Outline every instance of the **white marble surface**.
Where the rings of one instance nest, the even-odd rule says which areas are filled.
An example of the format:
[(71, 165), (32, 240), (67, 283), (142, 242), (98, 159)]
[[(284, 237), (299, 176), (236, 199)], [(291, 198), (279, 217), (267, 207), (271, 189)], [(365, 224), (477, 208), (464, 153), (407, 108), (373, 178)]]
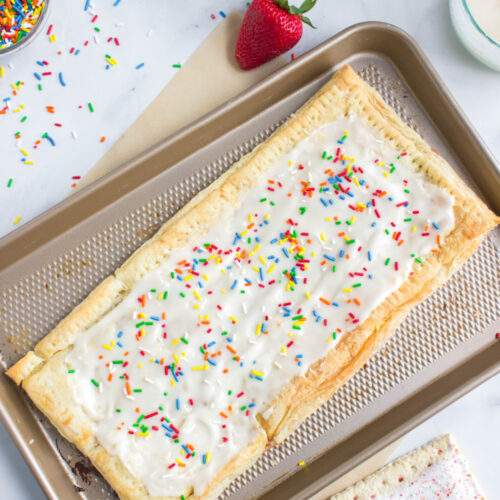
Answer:
[[(351, 0), (347, 3), (334, 0), (320, 0), (316, 10), (311, 16), (318, 26), (317, 30), (305, 30), (304, 38), (294, 52), (299, 53), (319, 43), (343, 28), (357, 22), (372, 20), (386, 21), (401, 27), (411, 34), (423, 48), (461, 106), (495, 156), (500, 159), (500, 73), (496, 73), (483, 66), (469, 55), (462, 47), (451, 27), (447, 0), (421, 0), (417, 1), (385, 0)], [(500, 426), (500, 376), (497, 376), (473, 391), (430, 419), (403, 438), (397, 454), (403, 453), (422, 444), (439, 434), (450, 432), (456, 437), (488, 498), (500, 498), (500, 480), (498, 476), (498, 455), (500, 448), (498, 433)], [(42, 493), (5, 431), (0, 428), (0, 483), (2, 487), (2, 497), (20, 499), (44, 498)]]

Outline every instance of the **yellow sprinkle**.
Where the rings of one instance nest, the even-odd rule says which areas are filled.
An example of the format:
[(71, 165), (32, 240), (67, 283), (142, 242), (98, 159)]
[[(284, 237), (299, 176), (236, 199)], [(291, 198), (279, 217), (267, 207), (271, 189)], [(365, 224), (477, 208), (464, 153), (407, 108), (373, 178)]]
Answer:
[(320, 232), (320, 239), (322, 242), (326, 241), (327, 238), (324, 232)]
[(147, 432), (141, 432), (137, 433), (137, 436), (142, 437), (147, 437), (149, 435), (149, 431), (145, 431)]
[(200, 293), (196, 290), (194, 290), (193, 294), (197, 300), (201, 300), (202, 297), (201, 297)]
[(198, 303), (194, 303), (196, 304), (193, 304), (192, 308), (195, 310), (199, 310), (200, 309), (200, 305)]
[(103, 348), (110, 351), (112, 350), (112, 346), (108, 344), (105, 344), (101, 346), (103, 347)]
[(256, 265), (252, 266), (252, 270), (253, 270), (258, 273), (259, 273), (259, 269), (258, 266), (254, 266)]
[(180, 362), (179, 358), (177, 354), (173, 354), (173, 357), (176, 364), (179, 364)]
[(276, 264), (271, 264), (268, 269), (267, 272), (268, 274), (272, 274), (276, 267)]
[(386, 171), (384, 171), (383, 174), (384, 177), (388, 177), (388, 172)]
[(27, 157), (29, 154), (27, 150), (23, 148), (20, 148), (20, 152), (24, 155), (23, 156)]
[(51, 43), (52, 43), (56, 42), (57, 38), (55, 34), (51, 34), (49, 37), (50, 44)]
[(244, 230), (239, 234), (242, 236), (244, 236), (248, 234), (248, 230), (244, 229), (246, 230)]
[(185, 463), (183, 462), (178, 458), (176, 458), (176, 461), (179, 466), (184, 467), (185, 467)]
[(281, 345), (280, 352), (285, 354), (287, 353), (287, 349), (286, 346), (283, 345), (282, 347)]
[(3, 78), (5, 75), (5, 68), (2, 64), (2, 66), (0, 66), (0, 78)]
[[(316, 252), (315, 251), (311, 251), (310, 255), (312, 256), (310, 257), (314, 257), (316, 256)], [(306, 263), (306, 268), (308, 267)]]
[(170, 385), (173, 386), (175, 385), (175, 383), (174, 379), (170, 379)]
[(266, 264), (266, 260), (261, 254), (259, 257), (260, 262), (265, 265)]
[(138, 362), (140, 363), (137, 363), (137, 367), (141, 369), (143, 368), (143, 366), (142, 362)]
[(271, 217), (269, 213), (265, 213), (264, 215), (264, 219), (267, 220), (269, 220)]
[(299, 468), (300, 467), (304, 467), (306, 466), (306, 462), (304, 460), (300, 460), (298, 463)]
[(209, 461), (210, 463), (211, 457), (212, 456), (210, 452), (207, 452), (205, 455), (206, 462), (208, 465)]
[(253, 375), (259, 377), (263, 377), (264, 375), (264, 373), (253, 369), (251, 371), (252, 376)]
[(248, 214), (248, 217), (247, 215), (248, 222), (252, 222), (253, 220), (253, 216), (252, 214)]
[(352, 223), (355, 223), (357, 220), (356, 216), (353, 215), (350, 219), (351, 224)]
[(411, 232), (414, 233), (417, 231), (417, 228), (414, 224), (411, 228)]
[(360, 186), (360, 184), (358, 179), (355, 175), (353, 178), (354, 183), (358, 186)]
[(189, 274), (184, 277), (184, 281), (190, 281), (193, 277), (193, 275)]
[(202, 274), (201, 276), (204, 281), (208, 281), (209, 279), (208, 275), (206, 274)]
[(180, 339), (178, 338), (176, 338), (172, 340), (173, 347), (174, 346), (175, 346), (179, 344), (180, 343)]
[(208, 364), (203, 364), (205, 365), (200, 365), (192, 366), (192, 370), (195, 371), (203, 371), (208, 370)]
[(22, 216), (20, 215), (18, 215), (14, 218), (13, 223), (14, 225), (18, 225), (22, 219)]
[(333, 218), (332, 220), (332, 217), (325, 217), (325, 222), (332, 222)]
[(349, 293), (353, 291), (352, 290), (351, 288), (343, 288), (343, 290), (341, 290), (345, 293)]
[(305, 295), (308, 300), (311, 299), (311, 294), (308, 290), (306, 293), (305, 291)]
[(25, 160), (24, 165), (33, 165), (35, 164), (31, 161), (26, 161)]
[(357, 206), (364, 209), (365, 207), (366, 209), (366, 205), (364, 203), (360, 202), (359, 203), (358, 201)]
[(260, 323), (258, 323), (256, 327), (256, 328), (255, 332), (258, 337), (261, 333), (262, 329), (262, 324)]
[(141, 312), (137, 314), (137, 318), (145, 318), (145, 314), (142, 312)]

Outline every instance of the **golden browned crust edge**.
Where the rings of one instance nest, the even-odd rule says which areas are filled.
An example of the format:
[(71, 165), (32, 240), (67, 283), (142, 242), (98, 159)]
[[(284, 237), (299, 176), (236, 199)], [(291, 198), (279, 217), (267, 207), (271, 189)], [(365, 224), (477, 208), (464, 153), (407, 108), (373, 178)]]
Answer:
[(64, 389), (60, 392), (50, 387), (60, 375), (65, 349), (72, 345), (76, 335), (81, 334), (116, 305), (142, 276), (159, 265), (171, 249), (186, 244), (193, 233), (203, 234), (217, 221), (222, 213), (237, 203), (241, 193), (251, 187), (276, 157), (286, 153), (323, 123), (331, 122), (341, 114), (355, 113), (377, 130), (398, 150), (406, 150), (416, 168), (424, 172), (427, 178), (454, 196), (455, 226), (443, 245), (394, 293), (384, 301), (362, 325), (348, 335), (322, 359), (312, 366), (305, 377), (294, 379), (271, 404), (272, 410), (267, 418), (259, 415), (259, 421), (267, 434), (261, 433), (245, 454), (229, 463), (216, 476), (207, 490), (207, 495), (214, 496), (233, 477), (243, 470), (259, 456), (268, 441), (280, 442), (316, 408), (357, 371), (391, 334), (409, 309), (445, 281), (455, 268), (472, 253), (488, 230), (499, 221), (458, 177), (444, 160), (437, 155), (419, 136), (402, 122), (373, 89), (364, 83), (349, 66), (345, 66), (305, 105), (262, 145), (243, 158), (216, 182), (197, 196), (124, 263), (116, 272), (99, 286), (27, 355), (7, 371), (8, 375), (24, 389), (64, 436), (79, 447), (93, 462), (122, 498), (149, 498), (144, 485), (130, 474), (119, 460), (106, 452), (94, 439), (89, 424)]

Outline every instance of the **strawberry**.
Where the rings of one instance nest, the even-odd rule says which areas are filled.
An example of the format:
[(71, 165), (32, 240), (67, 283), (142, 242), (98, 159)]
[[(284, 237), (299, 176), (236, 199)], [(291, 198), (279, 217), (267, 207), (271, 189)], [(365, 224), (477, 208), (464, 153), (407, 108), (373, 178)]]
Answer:
[(302, 14), (313, 8), (317, 0), (305, 0), (300, 7), (289, 6), (288, 0), (253, 0), (246, 12), (241, 25), (236, 47), (236, 58), (241, 68), (246, 70), (254, 68), (289, 50), (300, 40), (303, 30), (302, 26), (303, 22), (314, 28), (310, 20)]

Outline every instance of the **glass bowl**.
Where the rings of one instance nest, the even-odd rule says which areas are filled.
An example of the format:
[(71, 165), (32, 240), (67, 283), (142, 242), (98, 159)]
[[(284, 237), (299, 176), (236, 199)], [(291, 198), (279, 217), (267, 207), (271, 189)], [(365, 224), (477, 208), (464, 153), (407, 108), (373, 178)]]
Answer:
[(458, 37), (471, 54), (483, 63), (496, 71), (500, 71), (500, 40), (495, 39), (484, 31), (473, 14), (467, 0), (450, 0), (449, 4), (452, 22)]
[(9, 46), (4, 48), (0, 48), (0, 58), (5, 55), (9, 55), (17, 51), (26, 46), (34, 40), (39, 33), (43, 31), (44, 26), (48, 17), (48, 13), (50, 4), (50, 0), (45, 0), (45, 4), (36, 24), (26, 36), (20, 41), (14, 45)]

